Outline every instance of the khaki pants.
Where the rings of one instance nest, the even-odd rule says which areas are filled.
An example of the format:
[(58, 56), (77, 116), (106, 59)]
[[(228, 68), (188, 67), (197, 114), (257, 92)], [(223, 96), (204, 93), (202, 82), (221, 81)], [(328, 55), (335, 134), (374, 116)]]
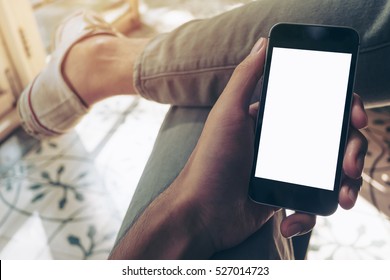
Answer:
[[(236, 66), (243, 60), (259, 37), (267, 37), (271, 27), (278, 22), (293, 22), (351, 26), (359, 32), (361, 39), (361, 45), (355, 87), (355, 92), (359, 93), (367, 106), (376, 106), (390, 101), (390, 1), (332, 0), (314, 1), (306, 0), (260, 0), (246, 5), (213, 18), (193, 21), (182, 26), (171, 33), (158, 36), (148, 45), (135, 66), (134, 83), (143, 97), (159, 102), (172, 104), (159, 133), (153, 150), (132, 200), (118, 236), (118, 240), (123, 236), (150, 202), (168, 186), (180, 172), (197, 142), (210, 109), (223, 90)], [(279, 226), (284, 213), (280, 212), (256, 233), (241, 244), (226, 251), (217, 253), (213, 258), (248, 259), (293, 259), (293, 251), (290, 240), (286, 240), (280, 235)]]

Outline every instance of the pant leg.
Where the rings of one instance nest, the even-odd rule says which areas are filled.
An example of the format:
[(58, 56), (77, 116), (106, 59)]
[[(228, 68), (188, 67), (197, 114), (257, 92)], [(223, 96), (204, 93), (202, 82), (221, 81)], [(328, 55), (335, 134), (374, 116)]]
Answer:
[[(166, 117), (157, 137), (154, 147), (144, 170), (125, 217), (117, 238), (117, 242), (121, 239), (143, 211), (156, 197), (168, 187), (180, 172), (186, 163), (197, 142), (202, 130), (210, 109), (210, 107), (196, 108), (172, 107)], [(281, 237), (279, 228), (281, 220), (284, 216), (284, 212), (280, 211), (257, 232), (241, 244), (235, 247), (217, 254), (212, 257), (215, 259), (288, 259), (293, 258), (292, 246), (290, 241)]]
[(267, 37), (271, 27), (278, 22), (291, 22), (349, 26), (355, 28), (361, 36), (361, 46), (356, 78), (355, 91), (360, 94), (367, 105), (372, 106), (378, 103), (390, 102), (390, 0), (363, 1), (359, 0), (325, 0), (321, 1), (303, 0), (259, 0), (212, 18), (192, 21), (182, 26), (170, 33), (159, 36), (148, 45), (136, 64), (134, 79), (136, 87), (144, 97), (159, 102), (182, 106), (210, 106), (214, 103), (224, 88), (233, 70), (249, 52), (255, 42), (260, 36)]

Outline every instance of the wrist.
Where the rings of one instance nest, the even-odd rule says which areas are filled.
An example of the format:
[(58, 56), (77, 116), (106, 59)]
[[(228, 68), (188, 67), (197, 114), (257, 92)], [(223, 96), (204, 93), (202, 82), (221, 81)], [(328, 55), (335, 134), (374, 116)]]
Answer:
[(191, 183), (179, 176), (172, 184), (167, 191), (166, 195), (172, 195), (172, 199), (175, 201), (172, 205), (172, 214), (168, 219), (171, 221), (176, 221), (174, 226), (178, 226), (176, 240), (180, 240), (181, 246), (181, 254), (180, 258), (189, 259), (205, 259), (211, 257), (216, 251), (213, 243), (206, 226), (203, 222), (200, 208), (194, 198), (188, 190)]
[(161, 194), (148, 206), (144, 212), (114, 249), (110, 257), (112, 259), (205, 259), (210, 257), (214, 252), (214, 247), (203, 226), (196, 206), (186, 191), (187, 187), (182, 180), (178, 178)]

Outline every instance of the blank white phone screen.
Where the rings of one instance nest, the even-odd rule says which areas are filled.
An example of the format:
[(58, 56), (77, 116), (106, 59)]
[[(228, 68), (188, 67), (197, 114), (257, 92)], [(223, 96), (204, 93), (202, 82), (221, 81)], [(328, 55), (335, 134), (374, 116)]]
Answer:
[(282, 48), (273, 48), (266, 101), (255, 173), (256, 177), (329, 190), (333, 190), (339, 149), (342, 125), (352, 55), (348, 53), (342, 53)]

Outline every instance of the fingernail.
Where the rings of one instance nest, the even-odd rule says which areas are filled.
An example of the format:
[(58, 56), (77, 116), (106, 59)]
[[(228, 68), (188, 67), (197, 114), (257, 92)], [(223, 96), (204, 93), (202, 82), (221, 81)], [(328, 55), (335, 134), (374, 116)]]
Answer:
[(263, 46), (265, 41), (264, 38), (260, 38), (255, 44), (252, 49), (250, 53), (251, 54), (253, 54), (259, 52)]
[(364, 167), (365, 155), (364, 153), (360, 153), (357, 157), (356, 161), (356, 165), (358, 173), (359, 174), (361, 174), (363, 170)]
[(300, 234), (301, 234), (302, 230), (303, 230), (301, 225), (297, 223), (292, 225), (291, 225), (288, 230), (288, 238), (292, 238)]

